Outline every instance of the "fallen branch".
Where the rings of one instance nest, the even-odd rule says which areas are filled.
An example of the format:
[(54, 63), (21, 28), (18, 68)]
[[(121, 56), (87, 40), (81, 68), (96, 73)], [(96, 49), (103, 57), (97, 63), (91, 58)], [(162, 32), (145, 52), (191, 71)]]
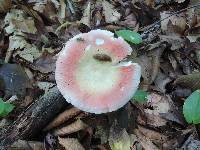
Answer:
[(8, 128), (6, 133), (2, 134), (0, 140), (1, 141), (0, 145), (0, 149), (3, 147), (5, 150), (5, 146), (9, 146), (11, 144), (15, 141), (19, 139), (23, 140), (23, 139), (27, 140), (32, 138), (38, 135), (47, 124), (59, 113), (61, 109), (67, 106), (67, 103), (62, 96), (58, 90), (57, 87), (55, 87), (51, 89), (45, 94), (31, 105), (12, 125)]

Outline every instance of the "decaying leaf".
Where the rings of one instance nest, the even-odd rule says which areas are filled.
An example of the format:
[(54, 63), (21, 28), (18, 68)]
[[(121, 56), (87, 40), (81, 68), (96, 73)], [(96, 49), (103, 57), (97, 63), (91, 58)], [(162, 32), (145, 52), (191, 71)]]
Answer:
[(175, 85), (180, 85), (184, 87), (193, 89), (194, 90), (200, 89), (200, 73), (192, 73), (194, 74), (184, 75), (183, 75), (177, 78), (174, 82)]
[(145, 150), (159, 150), (159, 148), (147, 137), (143, 134), (137, 129), (136, 128), (134, 132), (138, 139), (138, 140), (141, 144)]
[(8, 11), (11, 7), (12, 5), (11, 6), (12, 2), (11, 0), (0, 0), (0, 13), (4, 13)]
[[(33, 62), (35, 59), (40, 57), (41, 56), (41, 52), (39, 51), (35, 45), (31, 44), (29, 44), (22, 36), (18, 36), (15, 35), (11, 36), (10, 36), (9, 40), (10, 40), (9, 44), (9, 48), (7, 52), (7, 58), (6, 56), (5, 61), (8, 61), (11, 54), (10, 53), (15, 50), (17, 50), (14, 54), (14, 58), (17, 54), (18, 55), (25, 60), (29, 62)], [(21, 50), (22, 49), (24, 50)]]
[(60, 136), (72, 133), (77, 132), (86, 128), (87, 126), (84, 122), (79, 119), (78, 120), (69, 125), (66, 126), (59, 129), (55, 129), (53, 133), (54, 135), (59, 136)]
[(173, 35), (173, 36), (159, 35), (159, 36), (161, 40), (162, 41), (169, 42), (167, 43), (171, 44), (171, 50), (175, 50), (180, 49), (183, 45), (185, 41), (184, 39), (183, 39), (179, 36)]
[(21, 51), (19, 49), (14, 55), (14, 56), (18, 55), (25, 60), (29, 62), (33, 63), (33, 61), (41, 56), (41, 52), (37, 49), (37, 47), (28, 43), (27, 42), (25, 49)]
[(60, 114), (51, 122), (50, 122), (44, 130), (47, 131), (45, 130), (49, 130), (60, 125), (65, 122), (71, 118), (72, 118), (78, 115), (81, 111), (78, 109), (74, 107), (71, 108), (66, 110)]
[(97, 126), (95, 132), (95, 137), (98, 138), (100, 137), (101, 141), (101, 144), (103, 144), (107, 142), (109, 137), (109, 129), (101, 126)]
[(184, 125), (185, 121), (184, 123), (183, 117), (179, 111), (174, 104), (169, 95), (167, 95), (163, 96), (155, 93), (153, 93), (148, 96), (148, 98), (149, 104), (146, 106), (150, 107), (150, 109), (148, 108), (144, 109), (145, 115), (147, 119), (147, 123), (157, 127), (166, 125), (167, 121), (169, 121), (169, 120), (180, 124), (183, 125)]
[(121, 14), (117, 12), (117, 11), (112, 4), (111, 4), (105, 0), (103, 0), (102, 4), (103, 8), (103, 12), (105, 16), (105, 21), (108, 23), (116, 22), (120, 19), (121, 15)]
[(142, 76), (144, 79), (144, 83), (149, 84), (149, 85), (152, 84), (156, 77), (160, 66), (160, 58), (165, 48), (165, 45), (161, 45), (160, 47), (153, 50), (147, 55), (149, 56), (143, 55), (142, 55), (139, 57), (139, 61), (138, 62), (141, 66), (142, 72)]
[(27, 149), (36, 150), (45, 150), (44, 146), (42, 142), (32, 141), (18, 140), (19, 141), (15, 141), (10, 147), (10, 150), (29, 150)]
[(67, 150), (85, 150), (82, 145), (81, 145), (77, 139), (73, 138), (62, 138), (58, 137), (59, 143)]
[(152, 107), (154, 109), (144, 109), (145, 112), (147, 117), (147, 121), (148, 123), (153, 125), (156, 126), (161, 126), (165, 125), (167, 121), (166, 120), (162, 118), (160, 114), (163, 113), (168, 113), (170, 109), (170, 105), (167, 99), (168, 98), (163, 96), (156, 94), (153, 93), (148, 96), (148, 105)]
[(133, 142), (135, 140), (131, 139), (131, 136), (127, 133), (128, 132), (124, 129), (117, 128), (115, 122), (111, 127), (108, 141), (109, 141), (110, 148), (113, 150), (130, 150), (131, 146), (132, 148)]
[[(178, 31), (180, 34), (184, 32), (186, 29), (187, 24), (186, 21), (185, 14), (174, 15), (170, 16), (171, 14), (171, 12), (163, 11), (165, 12), (163, 12), (159, 15), (161, 15), (161, 20), (164, 19), (162, 22), (161, 23), (161, 28), (163, 32), (168, 33), (169, 33), (169, 23), (171, 22), (173, 26), (178, 27), (179, 31)], [(173, 33), (171, 34), (175, 34), (177, 33)], [(169, 17), (170, 18), (168, 18), (165, 17)], [(163, 18), (167, 18), (166, 19), (165, 19)]]
[(149, 139), (155, 143), (162, 145), (163, 143), (167, 142), (168, 138), (168, 136), (164, 135), (163, 134), (153, 130), (151, 130), (141, 126), (138, 126), (138, 130)]
[(27, 17), (23, 11), (15, 9), (12, 9), (10, 13), (7, 13), (7, 14), (4, 20), (6, 26), (7, 25), (6, 29), (5, 27), (6, 32), (10, 34), (11, 33), (15, 32), (16, 33), (22, 34), (22, 32), (32, 33), (32, 34), (36, 33), (37, 29), (36, 29), (33, 18), (29, 17)]
[(158, 73), (154, 81), (155, 85), (158, 89), (160, 92), (165, 93), (166, 89), (165, 86), (173, 79), (171, 79), (166, 75), (160, 71), (158, 71)]
[(88, 26), (89, 28), (90, 26), (90, 21), (91, 13), (90, 15), (91, 8), (91, 4), (90, 0), (87, 4), (86, 8), (84, 10), (83, 15), (80, 21), (80, 23), (81, 23)]
[(31, 68), (38, 71), (42, 73), (48, 73), (53, 72), (55, 71), (56, 57), (51, 54), (44, 52), (46, 53), (44, 53), (38, 58), (37, 58), (31, 66)]

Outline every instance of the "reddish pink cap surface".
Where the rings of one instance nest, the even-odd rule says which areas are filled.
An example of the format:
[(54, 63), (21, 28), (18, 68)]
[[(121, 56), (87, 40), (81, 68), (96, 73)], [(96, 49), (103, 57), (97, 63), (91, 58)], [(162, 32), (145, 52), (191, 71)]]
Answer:
[(121, 38), (115, 38), (113, 33), (105, 30), (101, 30), (93, 30), (87, 33), (80, 34), (74, 37), (68, 41), (63, 49), (59, 54), (58, 59), (56, 63), (56, 70), (55, 75), (57, 86), (61, 93), (67, 101), (83, 111), (99, 114), (113, 111), (118, 109), (126, 104), (134, 94), (138, 87), (140, 81), (141, 73), (141, 69), (139, 65), (135, 63), (128, 62), (118, 63), (123, 59), (132, 52), (132, 50), (128, 43), (127, 43)]

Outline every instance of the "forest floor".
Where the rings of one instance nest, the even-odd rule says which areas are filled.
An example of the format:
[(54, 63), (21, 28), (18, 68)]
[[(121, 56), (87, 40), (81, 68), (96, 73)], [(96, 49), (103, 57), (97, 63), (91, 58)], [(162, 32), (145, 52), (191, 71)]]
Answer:
[[(200, 150), (200, 115), (200, 95), (196, 95), (196, 102), (189, 104), (189, 114), (183, 114), (183, 108), (184, 102), (192, 93), (200, 88), (200, 0), (78, 0), (0, 0), (0, 97), (4, 100), (0, 104), (0, 149), (5, 150), (28, 150), (32, 149), (37, 150), (60, 150), (64, 149), (69, 150), (130, 150), (172, 150), (176, 149), (195, 150)], [(101, 29), (108, 30), (114, 33), (116, 30), (126, 29), (137, 32), (142, 36), (142, 43), (138, 44), (129, 43), (134, 51), (130, 57), (133, 62), (138, 62), (142, 69), (142, 75), (139, 89), (148, 92), (147, 102), (141, 103), (131, 100), (123, 107), (115, 112), (97, 115), (81, 111), (65, 101), (56, 87), (55, 76), (55, 63), (57, 59), (57, 55), (69, 39), (78, 34), (88, 32), (97, 29)], [(10, 103), (15, 108), (8, 114), (2, 116), (2, 110), (4, 106), (4, 103)], [(193, 120), (189, 121), (184, 116), (189, 115)]]

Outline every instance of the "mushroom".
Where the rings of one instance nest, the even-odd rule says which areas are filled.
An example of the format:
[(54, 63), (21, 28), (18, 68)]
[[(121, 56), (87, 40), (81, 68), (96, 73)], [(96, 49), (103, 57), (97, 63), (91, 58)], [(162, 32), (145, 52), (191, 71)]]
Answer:
[(57, 86), (61, 93), (67, 101), (76, 107), (84, 111), (97, 114), (109, 112), (114, 111), (120, 108), (126, 104), (134, 94), (138, 87), (140, 81), (141, 73), (141, 67), (136, 63), (128, 62), (124, 62), (123, 59), (132, 52), (132, 48), (120, 37), (115, 39), (113, 33), (109, 31), (97, 29), (98, 30), (93, 30), (87, 33), (83, 33), (75, 36), (66, 43), (65, 46), (59, 54), (56, 64), (55, 78), (56, 80)]

